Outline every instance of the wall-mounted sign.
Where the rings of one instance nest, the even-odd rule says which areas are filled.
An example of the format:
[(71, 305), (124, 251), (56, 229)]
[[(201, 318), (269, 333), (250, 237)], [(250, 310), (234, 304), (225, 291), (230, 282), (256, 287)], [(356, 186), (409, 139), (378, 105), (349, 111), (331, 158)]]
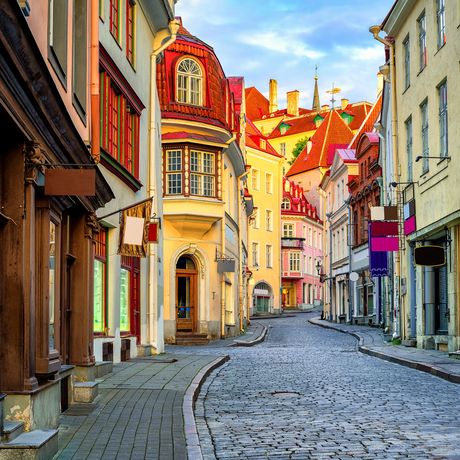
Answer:
[(235, 260), (233, 259), (222, 259), (217, 261), (218, 274), (219, 273), (235, 272)]
[(96, 192), (96, 170), (93, 168), (77, 169), (58, 168), (54, 169), (47, 169), (45, 175), (45, 195), (50, 196), (95, 196)]
[(419, 246), (414, 249), (414, 259), (416, 265), (427, 266), (443, 266), (446, 262), (445, 255), (445, 251), (443, 246), (436, 246)]
[(350, 281), (354, 282), (358, 281), (359, 277), (359, 274), (356, 272), (351, 272), (349, 276)]

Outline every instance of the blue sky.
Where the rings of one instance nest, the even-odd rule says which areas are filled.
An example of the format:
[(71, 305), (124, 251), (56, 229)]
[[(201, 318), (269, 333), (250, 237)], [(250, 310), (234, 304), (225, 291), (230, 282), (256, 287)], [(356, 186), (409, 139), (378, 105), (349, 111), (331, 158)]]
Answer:
[(227, 76), (245, 76), (246, 87), (255, 86), (264, 94), (268, 96), (268, 82), (270, 78), (278, 79), (278, 96), (280, 108), (285, 107), (285, 92), (296, 89), (301, 92), (301, 106), (311, 108), (315, 68), (318, 64), (319, 86), (321, 104), (329, 103), (330, 96), (326, 92), (334, 84), (342, 90), (338, 97), (348, 98), (353, 102), (364, 100), (375, 101), (378, 67), (384, 63), (384, 47), (374, 40), (368, 31), (369, 25), (380, 24), (393, 4), (392, 0), (195, 0), (179, 0), (176, 6), (176, 15), (182, 16), (184, 27), (214, 48)]

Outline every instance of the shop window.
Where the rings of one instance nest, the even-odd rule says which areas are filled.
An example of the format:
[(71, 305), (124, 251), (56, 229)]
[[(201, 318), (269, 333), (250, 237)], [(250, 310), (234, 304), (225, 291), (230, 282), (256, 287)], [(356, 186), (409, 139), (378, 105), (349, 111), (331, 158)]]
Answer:
[(135, 257), (121, 256), (120, 279), (120, 331), (125, 334), (130, 333), (139, 337), (140, 331), (139, 317), (140, 305), (140, 259)]
[(94, 276), (94, 309), (93, 328), (95, 333), (104, 333), (107, 326), (106, 310), (107, 282), (107, 229), (101, 229), (95, 240)]

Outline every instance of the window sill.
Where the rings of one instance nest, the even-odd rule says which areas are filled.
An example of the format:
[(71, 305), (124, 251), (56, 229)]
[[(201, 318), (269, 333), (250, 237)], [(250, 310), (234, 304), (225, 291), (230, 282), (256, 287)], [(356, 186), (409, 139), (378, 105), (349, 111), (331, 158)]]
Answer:
[(110, 31), (110, 34), (116, 43), (120, 50), (122, 50), (122, 47), (119, 39)]
[(142, 188), (143, 184), (128, 171), (116, 160), (107, 153), (101, 149), (101, 164), (120, 179), (130, 188), (135, 192), (139, 191)]
[(434, 54), (435, 57), (445, 46), (446, 44), (446, 42), (444, 43), (439, 47), (438, 48), (436, 52)]
[(405, 95), (406, 91), (407, 93), (411, 86), (410, 84), (409, 84), (408, 86), (404, 88), (403, 92), (400, 94)]

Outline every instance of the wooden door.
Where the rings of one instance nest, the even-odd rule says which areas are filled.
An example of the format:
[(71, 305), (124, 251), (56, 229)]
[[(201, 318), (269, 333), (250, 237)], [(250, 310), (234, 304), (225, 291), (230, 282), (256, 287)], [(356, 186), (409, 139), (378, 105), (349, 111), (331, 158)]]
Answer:
[(195, 272), (188, 270), (182, 270), (178, 269), (176, 273), (176, 325), (178, 332), (196, 332), (197, 304), (197, 276)]

